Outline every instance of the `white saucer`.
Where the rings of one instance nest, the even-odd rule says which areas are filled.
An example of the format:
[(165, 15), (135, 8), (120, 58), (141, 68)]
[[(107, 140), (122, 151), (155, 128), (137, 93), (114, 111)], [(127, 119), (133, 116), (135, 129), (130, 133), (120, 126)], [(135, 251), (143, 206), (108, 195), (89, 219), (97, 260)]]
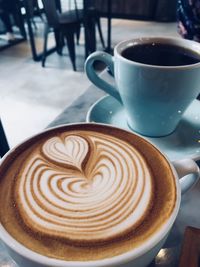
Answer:
[[(182, 119), (175, 131), (170, 135), (163, 137), (157, 138), (143, 137), (145, 138), (154, 144), (169, 157), (170, 160), (180, 159), (188, 157), (192, 158), (197, 161), (200, 160), (200, 101), (194, 100), (184, 114)], [(110, 124), (131, 131), (131, 129), (129, 128), (125, 119), (125, 113), (123, 108), (119, 102), (110, 96), (105, 96), (93, 104), (87, 113), (86, 122), (92, 122)]]

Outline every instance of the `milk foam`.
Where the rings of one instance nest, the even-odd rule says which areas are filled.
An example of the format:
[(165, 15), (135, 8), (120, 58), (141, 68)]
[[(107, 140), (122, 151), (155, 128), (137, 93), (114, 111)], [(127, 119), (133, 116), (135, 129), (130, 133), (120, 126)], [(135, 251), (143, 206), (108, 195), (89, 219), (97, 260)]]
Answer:
[(52, 236), (72, 242), (102, 242), (110, 239), (117, 238), (138, 226), (147, 214), (148, 208), (150, 207), (153, 187), (151, 174), (142, 155), (132, 146), (127, 143), (114, 137), (99, 133), (81, 131), (80, 134), (72, 135), (65, 133), (60, 136), (52, 137), (43, 144), (39, 152), (29, 156), (26, 161), (25, 168), (22, 173), (20, 180), (16, 189), (16, 195), (20, 202), (18, 208), (23, 221), (34, 231), (48, 236)]

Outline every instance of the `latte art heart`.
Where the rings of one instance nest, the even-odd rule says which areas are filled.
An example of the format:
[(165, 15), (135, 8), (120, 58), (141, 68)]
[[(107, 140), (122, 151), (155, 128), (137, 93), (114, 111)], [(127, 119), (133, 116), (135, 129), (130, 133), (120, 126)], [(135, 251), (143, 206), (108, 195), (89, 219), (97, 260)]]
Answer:
[(15, 194), (20, 203), (17, 207), (24, 223), (36, 233), (47, 236), (52, 236), (63, 239), (74, 244), (82, 242), (86, 244), (94, 242), (102, 242), (123, 236), (131, 230), (135, 229), (147, 216), (151, 203), (153, 187), (151, 174), (143, 157), (134, 147), (116, 138), (106, 135), (92, 132), (86, 135), (83, 132), (77, 135), (69, 135), (65, 133), (61, 136), (53, 137), (46, 141), (43, 145), (40, 153), (36, 153), (27, 158), (24, 170), (21, 174), (21, 178), (17, 183)]
[(45, 155), (51, 160), (56, 162), (65, 164), (70, 165), (76, 167), (80, 169), (83, 162), (89, 149), (88, 147), (88, 143), (82, 138), (78, 136), (74, 137), (75, 136), (66, 136), (63, 141), (58, 137), (54, 137), (49, 140), (44, 144), (43, 149), (44, 155)]

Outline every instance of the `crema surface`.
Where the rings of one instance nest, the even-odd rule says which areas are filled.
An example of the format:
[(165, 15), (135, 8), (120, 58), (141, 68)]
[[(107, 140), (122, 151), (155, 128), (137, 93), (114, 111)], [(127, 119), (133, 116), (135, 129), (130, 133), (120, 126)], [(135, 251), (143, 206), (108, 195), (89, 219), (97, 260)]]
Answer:
[[(176, 197), (174, 186), (174, 180), (170, 168), (155, 167), (152, 163), (154, 158), (162, 156), (156, 151), (152, 152), (140, 139), (131, 142), (116, 130), (110, 135), (100, 128), (94, 131), (91, 125), (89, 129), (59, 130), (45, 134), (27, 143), (25, 147), (10, 159), (11, 164), (8, 169), (6, 165), (1, 168), (4, 173), (0, 183), (0, 210), (1, 222), (14, 238), (29, 248), (41, 254), (55, 258), (69, 260), (93, 260), (120, 254), (136, 247), (154, 234), (170, 215), (173, 209)], [(168, 178), (162, 183), (160, 176), (164, 168), (165, 172), (161, 175)], [(160, 164), (166, 165), (164, 158)], [(167, 189), (168, 193), (163, 193)]]

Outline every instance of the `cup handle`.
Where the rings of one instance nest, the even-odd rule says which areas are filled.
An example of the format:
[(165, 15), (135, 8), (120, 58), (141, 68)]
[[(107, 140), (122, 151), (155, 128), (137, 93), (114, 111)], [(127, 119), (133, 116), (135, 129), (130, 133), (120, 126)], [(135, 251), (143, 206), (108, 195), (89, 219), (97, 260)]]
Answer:
[(198, 180), (200, 176), (200, 171), (198, 166), (194, 160), (190, 159), (184, 159), (180, 160), (174, 161), (172, 163), (175, 168), (180, 180), (181, 192), (183, 194), (191, 188)]
[(115, 98), (121, 103), (122, 103), (122, 101), (119, 93), (116, 88), (98, 76), (94, 69), (94, 62), (96, 61), (100, 61), (106, 64), (109, 68), (112, 74), (114, 75), (114, 66), (113, 57), (109, 54), (104, 52), (98, 51), (97, 51), (93, 53), (86, 59), (85, 66), (85, 70), (88, 77), (91, 82), (104, 91)]

